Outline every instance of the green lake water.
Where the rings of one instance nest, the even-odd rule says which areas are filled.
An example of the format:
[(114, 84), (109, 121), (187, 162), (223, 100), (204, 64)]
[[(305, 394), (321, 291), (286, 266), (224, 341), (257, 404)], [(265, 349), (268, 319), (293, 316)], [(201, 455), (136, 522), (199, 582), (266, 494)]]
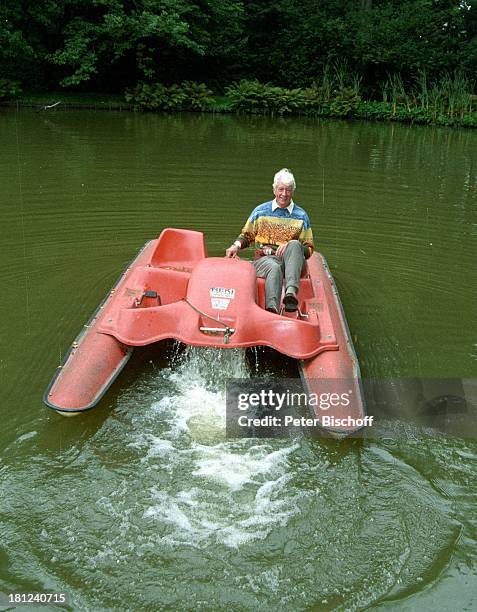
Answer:
[[(68, 593), (68, 610), (396, 610), (475, 609), (477, 605), (477, 444), (474, 437), (446, 437), (415, 426), (406, 419), (407, 405), (386, 424), (390, 433), (361, 441), (224, 439), (224, 386), (227, 378), (255, 376), (253, 360), (242, 352), (198, 349), (150, 351), (135, 357), (95, 411), (67, 420), (42, 405), (43, 391), (77, 333), (140, 247), (168, 226), (204, 231), (210, 255), (219, 255), (234, 240), (252, 207), (270, 198), (273, 173), (284, 165), (294, 171), (298, 186), (294, 199), (309, 212), (318, 249), (326, 256), (340, 292), (365, 378), (477, 378), (477, 132), (423, 127), (346, 122), (78, 111), (0, 111), (0, 279), (2, 286), (0, 352), (1, 413), (0, 446), (0, 593), (52, 591)], [(274, 363), (269, 366), (278, 375), (289, 366)]]

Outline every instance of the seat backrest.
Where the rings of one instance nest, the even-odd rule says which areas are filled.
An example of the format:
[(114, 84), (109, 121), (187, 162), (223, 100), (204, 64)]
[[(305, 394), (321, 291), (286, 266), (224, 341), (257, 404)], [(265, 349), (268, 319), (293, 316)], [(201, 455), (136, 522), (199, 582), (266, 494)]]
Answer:
[(150, 262), (152, 266), (161, 267), (168, 267), (176, 269), (186, 269), (191, 270), (198, 262), (207, 256), (203, 233), (198, 231), (171, 228), (167, 228), (162, 231), (156, 246), (152, 254)]

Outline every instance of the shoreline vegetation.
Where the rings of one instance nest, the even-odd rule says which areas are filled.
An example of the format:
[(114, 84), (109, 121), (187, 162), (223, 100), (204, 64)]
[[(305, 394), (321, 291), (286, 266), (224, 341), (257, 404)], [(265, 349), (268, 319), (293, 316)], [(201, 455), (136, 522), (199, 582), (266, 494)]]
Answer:
[(158, 112), (196, 111), (201, 112), (375, 120), (474, 128), (477, 124), (477, 2), (469, 0), (237, 0), (49, 0), (33, 3), (4, 0), (0, 13), (0, 106), (9, 100), (21, 106), (40, 99), (38, 91), (46, 94), (45, 108), (62, 100), (63, 107), (96, 108)]
[(142, 112), (185, 112), (226, 113), (278, 117), (291, 116), (369, 120), (452, 127), (477, 127), (477, 96), (473, 94), (474, 84), (460, 72), (442, 75), (441, 80), (430, 82), (425, 73), (420, 71), (412, 87), (406, 87), (399, 74), (391, 75), (381, 86), (381, 100), (363, 99), (360, 89), (361, 79), (338, 66), (333, 72), (325, 70), (320, 81), (306, 88), (287, 88), (245, 79), (227, 86), (219, 93), (213, 91), (206, 84), (190, 81), (169, 85), (141, 82), (121, 95), (93, 93), (61, 92), (22, 94), (18, 91), (0, 97), (0, 106), (34, 107), (39, 111), (55, 108), (107, 110)]

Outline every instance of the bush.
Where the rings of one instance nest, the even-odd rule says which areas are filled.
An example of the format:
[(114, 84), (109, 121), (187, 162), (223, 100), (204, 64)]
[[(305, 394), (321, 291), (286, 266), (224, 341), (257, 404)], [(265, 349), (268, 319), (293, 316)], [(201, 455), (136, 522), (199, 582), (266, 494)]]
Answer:
[(284, 88), (262, 84), (257, 81), (243, 80), (228, 87), (226, 92), (230, 100), (231, 109), (240, 112), (249, 112), (263, 114), (280, 115), (297, 114), (333, 116), (344, 117), (352, 115), (356, 105), (360, 102), (360, 98), (356, 90), (351, 87), (343, 87), (337, 90), (329, 91), (324, 87), (315, 86), (305, 89), (298, 88), (289, 90)]
[(353, 115), (361, 99), (355, 89), (348, 87), (344, 87), (338, 91), (333, 92), (333, 98), (330, 105), (330, 111), (332, 116), (341, 117), (348, 117)]
[(316, 114), (322, 112), (326, 108), (326, 104), (329, 98), (325, 89), (321, 87), (315, 85), (311, 87), (303, 90), (303, 101), (305, 112), (308, 114)]
[(267, 106), (265, 100), (265, 91), (267, 86), (262, 84), (255, 80), (251, 81), (245, 80), (241, 80), (239, 83), (235, 83), (227, 87), (225, 91), (229, 99), (230, 107), (232, 111), (257, 113), (262, 114), (267, 111)]
[(211, 109), (214, 102), (212, 95), (212, 91), (208, 89), (206, 85), (202, 83), (196, 83), (189, 81), (185, 81), (179, 85), (175, 84), (170, 86), (166, 86), (160, 83), (150, 84), (142, 82), (137, 84), (134, 89), (125, 91), (125, 100), (133, 105), (134, 110), (151, 111), (178, 111), (185, 110), (202, 111)]
[(226, 88), (226, 93), (230, 101), (230, 107), (232, 111), (262, 114), (277, 114), (281, 116), (291, 114), (298, 114), (306, 111), (306, 100), (305, 91), (299, 88), (289, 90), (281, 87), (262, 84), (257, 81), (243, 80)]
[(214, 99), (212, 96), (212, 91), (203, 83), (198, 83), (191, 81), (183, 81), (180, 87), (185, 97), (183, 104), (183, 110), (203, 111), (211, 109), (214, 104)]

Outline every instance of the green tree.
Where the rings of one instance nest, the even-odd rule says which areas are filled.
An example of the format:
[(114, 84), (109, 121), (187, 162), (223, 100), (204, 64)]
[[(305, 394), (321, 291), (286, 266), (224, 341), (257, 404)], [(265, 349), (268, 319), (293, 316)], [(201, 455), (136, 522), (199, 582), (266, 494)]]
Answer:
[(37, 86), (44, 83), (46, 70), (45, 54), (49, 43), (55, 40), (58, 24), (63, 13), (61, 3), (51, 0), (38, 0), (34, 3), (27, 0), (3, 0), (0, 6), (0, 78), (22, 81)]
[(6, 81), (21, 81), (25, 87), (80, 87), (100, 91), (119, 91), (140, 81), (170, 84), (192, 79), (221, 87), (244, 78), (287, 87), (307, 86), (326, 77), (328, 70), (339, 64), (362, 79), (369, 91), (377, 91), (390, 74), (400, 74), (405, 84), (410, 84), (423, 70), (431, 81), (459, 69), (472, 78), (477, 74), (477, 0), (303, 0), (36, 0), (3, 0), (0, 4), (0, 77)]
[(87, 1), (65, 0), (64, 4), (66, 20), (63, 29), (63, 45), (50, 55), (51, 62), (64, 67), (66, 73), (60, 83), (65, 86), (76, 85), (106, 76), (109, 70), (120, 67), (123, 80), (153, 79), (158, 77), (173, 79), (182, 77), (181, 70), (191, 59), (220, 56), (229, 52), (240, 30), (241, 2), (234, 0), (207, 0), (195, 2), (191, 0), (91, 0)]

